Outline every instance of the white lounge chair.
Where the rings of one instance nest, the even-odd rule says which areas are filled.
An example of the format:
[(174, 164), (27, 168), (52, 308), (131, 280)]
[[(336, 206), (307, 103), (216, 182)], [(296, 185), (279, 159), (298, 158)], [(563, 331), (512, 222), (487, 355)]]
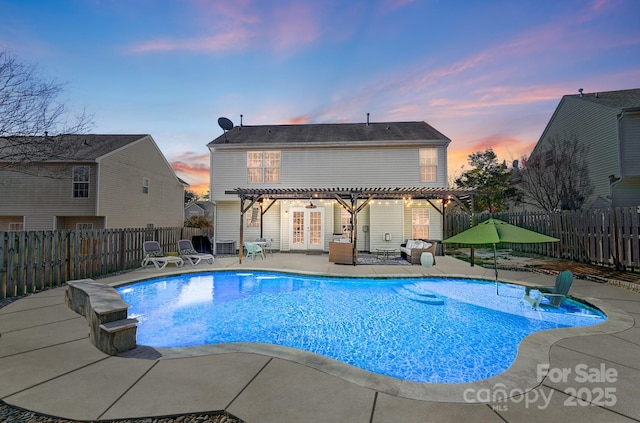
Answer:
[(178, 243), (179, 256), (184, 260), (188, 261), (192, 266), (196, 266), (198, 264), (203, 260), (207, 261), (209, 264), (213, 264), (215, 257), (211, 254), (205, 253), (201, 253), (195, 250), (191, 241), (186, 239), (184, 240), (179, 240)]
[(142, 266), (143, 268), (152, 263), (157, 269), (164, 269), (169, 263), (173, 263), (178, 267), (182, 267), (184, 263), (183, 258), (172, 256), (165, 256), (162, 251), (160, 244), (156, 241), (145, 241), (143, 245), (144, 254), (145, 256), (142, 262)]

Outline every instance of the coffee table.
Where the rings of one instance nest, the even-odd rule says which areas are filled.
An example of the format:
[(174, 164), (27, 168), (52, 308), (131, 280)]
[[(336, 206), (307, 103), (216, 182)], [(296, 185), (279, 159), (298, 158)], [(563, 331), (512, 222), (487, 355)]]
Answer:
[(390, 257), (394, 257), (398, 255), (399, 254), (399, 250), (394, 248), (384, 248), (380, 249), (376, 249), (376, 255), (379, 257), (383, 257), (386, 259)]

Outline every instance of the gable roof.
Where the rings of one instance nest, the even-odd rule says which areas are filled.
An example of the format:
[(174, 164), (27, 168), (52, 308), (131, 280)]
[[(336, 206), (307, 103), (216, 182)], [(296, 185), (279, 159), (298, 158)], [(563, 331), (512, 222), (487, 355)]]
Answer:
[(207, 145), (209, 147), (222, 145), (281, 144), (321, 144), (344, 143), (368, 143), (402, 141), (437, 141), (448, 144), (450, 139), (425, 122), (378, 122), (374, 123), (343, 123), (321, 124), (283, 125), (237, 126), (216, 138)]
[[(150, 135), (119, 135), (97, 134), (66, 134), (54, 136), (28, 137), (12, 137), (0, 138), (0, 160), (5, 162), (20, 161), (29, 156), (29, 161), (66, 162), (75, 161), (79, 162), (96, 161), (101, 157), (142, 139)], [(46, 142), (50, 145), (43, 146)]]
[(640, 88), (633, 89), (603, 92), (568, 95), (565, 97), (569, 97), (617, 109), (624, 111), (640, 109)]

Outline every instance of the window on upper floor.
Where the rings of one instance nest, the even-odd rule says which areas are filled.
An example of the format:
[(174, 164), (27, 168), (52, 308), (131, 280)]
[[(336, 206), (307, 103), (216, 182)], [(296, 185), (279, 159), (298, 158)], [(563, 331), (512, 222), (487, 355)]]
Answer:
[(73, 166), (73, 185), (72, 189), (73, 193), (73, 198), (89, 198), (90, 172), (90, 166)]
[(280, 182), (280, 166), (281, 158), (280, 151), (251, 151), (247, 153), (247, 167), (248, 183), (276, 183)]
[(421, 148), (419, 152), (420, 160), (420, 174), (421, 182), (436, 182), (437, 178), (437, 170), (438, 156), (436, 148)]
[(412, 208), (412, 239), (429, 239), (429, 217), (430, 217), (428, 208)]
[(149, 192), (150, 181), (149, 178), (143, 178), (142, 189), (142, 193), (144, 194), (148, 194)]

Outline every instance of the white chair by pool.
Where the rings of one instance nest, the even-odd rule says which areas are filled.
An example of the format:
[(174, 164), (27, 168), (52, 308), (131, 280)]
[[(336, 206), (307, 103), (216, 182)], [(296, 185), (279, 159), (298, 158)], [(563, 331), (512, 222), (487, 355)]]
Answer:
[(145, 256), (142, 262), (142, 266), (143, 268), (152, 263), (158, 270), (163, 269), (170, 263), (174, 264), (178, 267), (182, 267), (184, 263), (183, 259), (179, 257), (164, 255), (158, 241), (145, 241), (143, 245), (143, 249)]
[(209, 264), (213, 264), (215, 257), (211, 254), (205, 253), (201, 253), (195, 250), (191, 241), (187, 239), (183, 240), (178, 240), (178, 246), (179, 254), (182, 259), (188, 261), (192, 266), (196, 266), (203, 260), (207, 261)]

